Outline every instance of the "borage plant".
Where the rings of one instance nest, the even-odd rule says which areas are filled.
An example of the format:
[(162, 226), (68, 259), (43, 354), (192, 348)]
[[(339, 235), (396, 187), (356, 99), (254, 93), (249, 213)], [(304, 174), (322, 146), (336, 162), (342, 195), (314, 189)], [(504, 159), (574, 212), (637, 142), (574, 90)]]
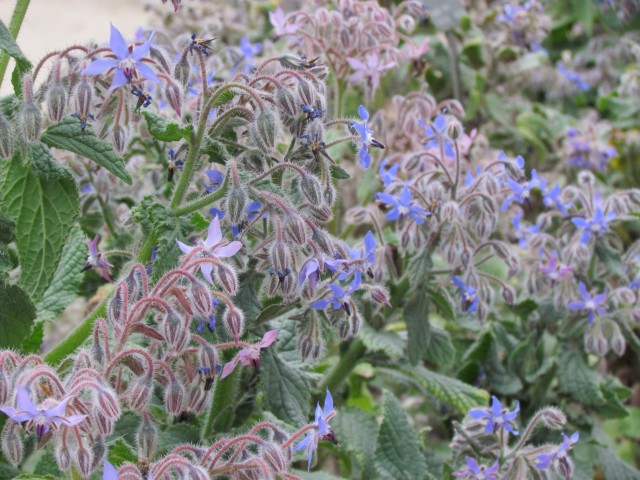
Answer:
[[(633, 168), (622, 163), (633, 157), (633, 74), (618, 65), (640, 50), (631, 30), (617, 51), (604, 38), (612, 22), (629, 29), (628, 6), (576, 16), (557, 5), (511, 2), (492, 7), (411, 0), (385, 7), (373, 1), (294, 2), (289, 11), (262, 5), (236, 6), (229, 2), (152, 2), (161, 25), (129, 39), (112, 24), (108, 44), (73, 44), (31, 64), (14, 41), (29, 1), (19, 0), (9, 28), (0, 23), (0, 82), (13, 56), (12, 94), (0, 99), (0, 347), (0, 409), (3, 423), (1, 476), (127, 479), (389, 478), (546, 479), (550, 478), (640, 478), (608, 445), (625, 438), (612, 431), (611, 419), (628, 415), (633, 376), (623, 368), (640, 350), (636, 329), (639, 251), (636, 223), (640, 194), (633, 186)], [(612, 67), (606, 73), (584, 58), (609, 52)], [(599, 79), (607, 82), (597, 94), (591, 86)], [(502, 106), (499, 95), (513, 97), (512, 105)], [(625, 167), (630, 175), (607, 176)], [(570, 25), (574, 43), (564, 41)]]

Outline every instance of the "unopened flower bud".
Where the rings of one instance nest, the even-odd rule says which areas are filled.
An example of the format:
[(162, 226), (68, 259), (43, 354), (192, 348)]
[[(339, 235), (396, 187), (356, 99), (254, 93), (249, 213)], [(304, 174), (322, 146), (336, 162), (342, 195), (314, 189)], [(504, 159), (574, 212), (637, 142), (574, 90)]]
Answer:
[(74, 95), (75, 100), (76, 112), (80, 118), (87, 118), (91, 111), (93, 89), (89, 83), (86, 77), (83, 78), (76, 88)]
[(176, 84), (172, 82), (168, 82), (165, 91), (165, 97), (169, 105), (176, 113), (181, 118), (182, 104), (182, 93), (180, 89)]
[(23, 456), (23, 444), (18, 432), (19, 425), (12, 421), (6, 421), (3, 429), (1, 443), (3, 453), (6, 458), (12, 465), (16, 466), (22, 462)]
[(195, 308), (196, 312), (202, 316), (207, 317), (211, 314), (212, 308), (211, 296), (207, 287), (199, 281), (195, 281), (191, 283), (190, 295), (192, 304)]
[(94, 416), (95, 424), (100, 434), (107, 436), (111, 434), (113, 430), (114, 425), (114, 421), (106, 416), (102, 411), (98, 410), (94, 412)]
[(326, 254), (332, 258), (335, 252), (333, 245), (329, 236), (326, 232), (320, 229), (314, 229), (312, 235), (312, 241)]
[(345, 215), (346, 221), (350, 224), (357, 224), (366, 222), (369, 216), (367, 209), (363, 207), (358, 206), (351, 208), (347, 211)]
[(332, 209), (328, 206), (323, 204), (317, 205), (310, 205), (310, 212), (313, 219), (319, 223), (326, 223), (330, 221), (333, 217), (333, 213)]
[(49, 116), (55, 122), (59, 122), (63, 117), (65, 112), (67, 101), (67, 92), (63, 85), (59, 84), (55, 84), (48, 89), (46, 98), (46, 102)]
[(237, 342), (244, 331), (244, 315), (242, 311), (238, 309), (233, 307), (228, 307), (223, 316), (223, 323), (228, 334)]
[(42, 122), (42, 113), (40, 108), (35, 102), (25, 102), (22, 106), (18, 113), (18, 123), (21, 132), (25, 139), (30, 142), (37, 141), (40, 137)]
[(91, 470), (94, 470), (98, 465), (102, 464), (106, 451), (105, 443), (102, 437), (96, 436), (91, 444), (92, 456), (92, 461)]
[(557, 464), (557, 468), (558, 474), (562, 477), (566, 479), (571, 479), (573, 471), (573, 465), (572, 461), (566, 453), (558, 458)]
[(270, 470), (277, 473), (286, 471), (288, 467), (288, 463), (286, 460), (281, 447), (277, 445), (271, 443), (265, 442), (261, 449), (261, 455), (269, 467)]
[(511, 287), (507, 285), (505, 285), (502, 289), (502, 294), (503, 298), (508, 305), (513, 305), (515, 301), (515, 290)]
[(271, 152), (273, 149), (276, 143), (280, 128), (280, 121), (277, 115), (277, 111), (269, 109), (262, 109), (257, 115), (250, 128), (250, 136), (253, 143), (256, 147), (264, 152)]
[(0, 405), (4, 405), (8, 403), (7, 402), (9, 391), (6, 375), (0, 369)]
[(319, 181), (315, 176), (311, 175), (303, 175), (300, 181), (301, 190), (307, 201), (312, 205), (316, 205), (322, 203), (322, 188)]
[(92, 464), (93, 466), (92, 457), (92, 452), (83, 446), (81, 444), (75, 454), (75, 464), (77, 465), (78, 469), (84, 478), (88, 478), (92, 470)]
[(226, 209), (231, 223), (236, 225), (239, 224), (244, 215), (247, 201), (247, 195), (240, 185), (233, 185), (230, 189), (226, 199)]
[(168, 344), (172, 347), (174, 351), (180, 351), (186, 342), (185, 339), (190, 335), (184, 324), (183, 320), (172, 310), (170, 310), (165, 317), (162, 327), (164, 336)]
[(110, 388), (104, 388), (97, 394), (97, 400), (96, 405), (104, 415), (111, 419), (115, 420), (119, 418), (121, 414), (121, 412), (117, 396)]
[(294, 117), (297, 115), (299, 107), (299, 102), (294, 93), (290, 89), (281, 87), (277, 89), (276, 96), (276, 101), (282, 113), (287, 117)]
[(461, 122), (454, 117), (449, 117), (446, 128), (446, 135), (453, 140), (457, 139), (463, 134), (464, 130), (463, 126), (462, 126)]
[(57, 447), (55, 451), (55, 457), (59, 468), (63, 473), (69, 470), (71, 463), (71, 459), (70, 452), (67, 445), (66, 445), (61, 442), (59, 442)]
[(156, 450), (158, 438), (158, 432), (157, 428), (150, 418), (148, 414), (144, 414), (141, 422), (136, 434), (136, 438), (138, 450), (138, 461), (147, 461), (153, 458)]
[(547, 428), (558, 430), (562, 429), (565, 425), (567, 421), (565, 414), (560, 410), (556, 408), (552, 407), (545, 407), (540, 413), (540, 418), (541, 420)]
[(10, 159), (13, 153), (13, 148), (14, 144), (13, 139), (13, 133), (11, 125), (6, 118), (2, 112), (0, 112), (0, 159)]
[(236, 295), (238, 288), (238, 283), (237, 276), (235, 271), (232, 267), (224, 263), (217, 266), (214, 271), (215, 275), (216, 282), (224, 289), (226, 293), (232, 296)]
[(147, 377), (138, 377), (131, 381), (129, 389), (129, 404), (132, 410), (139, 412), (147, 408), (151, 400), (152, 392), (152, 382)]
[(128, 134), (126, 128), (118, 124), (113, 127), (112, 134), (112, 143), (115, 150), (119, 153), (123, 153), (127, 145), (127, 140)]
[(311, 105), (315, 104), (315, 92), (313, 87), (310, 82), (305, 79), (300, 79), (298, 82), (297, 92), (302, 104), (307, 105)]
[(187, 473), (187, 480), (209, 480), (210, 478), (209, 474), (202, 467), (198, 467), (190, 466)]
[(609, 341), (611, 348), (617, 356), (621, 357), (624, 353), (626, 348), (626, 342), (624, 337), (618, 325), (615, 321), (611, 321), (609, 325), (611, 332), (609, 337)]
[(178, 415), (182, 410), (185, 394), (184, 388), (180, 382), (175, 379), (172, 379), (169, 384), (165, 391), (165, 397), (164, 401), (167, 413), (174, 415)]
[(185, 88), (188, 84), (190, 75), (190, 68), (188, 60), (187, 60), (186, 56), (179, 60), (176, 64), (174, 68), (174, 76)]
[(213, 345), (208, 344), (201, 345), (199, 352), (199, 360), (200, 366), (215, 374), (217, 371), (219, 363), (217, 352)]
[(377, 302), (385, 305), (391, 307), (389, 295), (386, 289), (382, 286), (374, 286), (371, 291), (371, 296), (373, 300)]
[(286, 234), (295, 242), (299, 245), (306, 245), (307, 241), (307, 231), (305, 223), (299, 215), (290, 212), (285, 215), (283, 224), (283, 228)]
[(595, 183), (595, 178), (593, 174), (589, 171), (585, 170), (579, 172), (577, 179), (578, 180), (578, 184), (584, 187), (593, 186)]

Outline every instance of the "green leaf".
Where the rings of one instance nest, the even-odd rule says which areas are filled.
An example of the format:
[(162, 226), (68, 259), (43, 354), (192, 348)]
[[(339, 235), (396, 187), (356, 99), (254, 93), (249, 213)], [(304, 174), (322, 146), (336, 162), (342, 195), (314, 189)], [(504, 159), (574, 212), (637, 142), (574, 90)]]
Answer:
[(258, 294), (259, 289), (263, 279), (263, 275), (259, 274), (255, 269), (255, 262), (250, 262), (248, 269), (238, 275), (238, 281), (239, 287), (238, 292), (233, 298), (233, 303), (243, 311), (247, 328), (250, 328), (254, 326), (258, 317), (261, 313), (262, 307)]
[(425, 390), (433, 395), (445, 404), (449, 405), (461, 414), (465, 414), (469, 409), (480, 405), (484, 405), (488, 402), (489, 394), (487, 391), (479, 389), (455, 379), (433, 372), (421, 366), (417, 366), (405, 371)]
[(337, 165), (332, 165), (330, 169), (332, 178), (336, 179), (337, 180), (342, 180), (349, 179), (351, 176), (341, 167)]
[(379, 331), (375, 330), (365, 322), (358, 337), (363, 341), (368, 350), (384, 352), (390, 359), (395, 360), (403, 357), (406, 343), (396, 332), (381, 330)]
[(263, 349), (261, 353), (261, 390), (264, 395), (264, 405), (266, 409), (271, 411), (276, 417), (296, 426), (303, 425), (308, 422), (309, 414), (310, 392), (307, 380), (304, 373), (286, 363), (271, 349)]
[(73, 228), (63, 252), (58, 267), (50, 284), (37, 305), (38, 321), (52, 320), (60, 314), (71, 302), (76, 296), (77, 290), (83, 278), (82, 269), (85, 263), (87, 249), (83, 239), (83, 235), (79, 228)]
[(20, 67), (25, 72), (31, 68), (31, 64), (21, 50), (8, 29), (4, 23), (0, 20), (0, 50), (2, 50), (12, 57)]
[(0, 348), (17, 348), (21, 346), (24, 339), (31, 331), (31, 326), (35, 318), (35, 308), (28, 295), (24, 290), (15, 285), (7, 285), (0, 281)]
[(294, 305), (289, 305), (283, 304), (277, 303), (279, 304), (273, 304), (268, 306), (262, 310), (256, 319), (255, 324), (259, 325), (279, 317), (283, 315), (294, 308)]
[(423, 478), (426, 466), (417, 434), (410, 425), (408, 418), (402, 407), (391, 393), (385, 390), (383, 408), (384, 418), (380, 427), (375, 454), (375, 463), (376, 469), (382, 479), (402, 479), (411, 480)]
[(48, 146), (70, 151), (91, 160), (101, 166), (126, 183), (130, 185), (132, 181), (131, 177), (126, 170), (124, 160), (121, 156), (116, 153), (111, 144), (98, 139), (91, 128), (88, 126), (83, 134), (80, 125), (80, 121), (72, 117), (66, 117), (60, 123), (49, 126), (44, 132), (41, 137), (41, 141)]
[(353, 453), (360, 464), (365, 473), (366, 478), (374, 478), (375, 472), (374, 473), (375, 452), (378, 435), (378, 427), (375, 416), (364, 411), (358, 408), (350, 407), (340, 410), (339, 414), (331, 421), (331, 425), (335, 433), (341, 444), (349, 453)]
[(447, 320), (451, 321), (455, 321), (455, 316), (452, 308), (445, 296), (439, 291), (431, 288), (427, 288), (426, 290), (431, 300), (436, 308), (443, 317)]
[(220, 94), (218, 96), (212, 105), (214, 108), (222, 105), (232, 100), (235, 96), (235, 92), (231, 90), (228, 89), (226, 90)]
[(435, 325), (430, 325), (429, 335), (425, 352), (425, 357), (439, 366), (444, 367), (452, 365), (455, 356), (456, 350), (451, 340), (450, 334), (445, 330)]
[(24, 353), (35, 353), (39, 351), (42, 345), (44, 336), (44, 322), (39, 321), (34, 323), (29, 334), (28, 334), (23, 342), (21, 349)]
[(38, 460), (34, 470), (34, 474), (39, 475), (50, 475), (55, 478), (62, 478), (64, 476), (58, 467), (56, 459), (52, 452), (48, 450), (43, 449), (40, 457)]
[(597, 458), (596, 466), (603, 472), (603, 478), (619, 480), (640, 480), (640, 471), (620, 459), (617, 455), (607, 448), (601, 447), (595, 447)]
[(563, 392), (568, 394), (575, 400), (585, 405), (594, 406), (605, 404), (605, 399), (600, 388), (600, 377), (588, 366), (582, 353), (575, 350), (568, 349), (561, 352), (559, 360), (558, 377), (559, 388)]
[(42, 145), (37, 145), (32, 149), (31, 170), (24, 165), (19, 154), (14, 155), (13, 160), (0, 163), (0, 209), (16, 221), (16, 243), (19, 253), (21, 270), (19, 283), (29, 294), (33, 300), (38, 301), (49, 285), (54, 275), (61, 256), (64, 244), (74, 224), (79, 208), (79, 197), (76, 185), (68, 171), (60, 166)]
[(195, 444), (199, 442), (200, 438), (200, 429), (194, 425), (180, 423), (178, 424), (172, 425), (160, 433), (158, 445), (159, 452), (163, 452), (171, 450), (181, 444)]
[(188, 140), (193, 132), (193, 126), (189, 125), (182, 127), (175, 123), (171, 123), (159, 116), (144, 110), (143, 115), (146, 121), (149, 132), (154, 138), (164, 142), (171, 142), (178, 141), (183, 139)]
[(408, 336), (407, 352), (409, 361), (412, 365), (416, 365), (423, 357), (429, 344), (430, 331), (429, 316), (429, 296), (424, 292), (416, 290), (411, 298), (404, 308), (403, 313), (404, 320), (407, 326)]
[(317, 471), (311, 472), (300, 470), (293, 469), (291, 472), (298, 477), (302, 478), (304, 480), (341, 480), (341, 477), (337, 477), (327, 472), (321, 471)]
[(137, 463), (137, 456), (135, 453), (135, 448), (130, 445), (122, 438), (118, 438), (112, 445), (110, 445), (108, 450), (109, 462), (113, 464), (117, 469), (126, 462)]

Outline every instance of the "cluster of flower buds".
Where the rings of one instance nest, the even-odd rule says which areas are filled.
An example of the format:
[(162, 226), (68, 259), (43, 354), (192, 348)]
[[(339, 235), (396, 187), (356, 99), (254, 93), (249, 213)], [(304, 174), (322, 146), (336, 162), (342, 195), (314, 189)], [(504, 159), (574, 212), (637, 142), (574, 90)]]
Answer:
[(546, 38), (551, 26), (551, 17), (545, 14), (541, 3), (535, 0), (524, 2), (511, 2), (501, 7), (501, 10), (495, 18), (495, 22), (502, 27), (503, 31), (506, 35), (502, 42), (508, 45), (516, 45), (530, 51), (536, 51), (541, 49), (540, 43)]
[(425, 6), (421, 1), (413, 0), (402, 2), (395, 10), (390, 11), (374, 2), (363, 3), (351, 0), (334, 0), (310, 13), (305, 8), (285, 15), (281, 8), (270, 14), (270, 19), (276, 38), (287, 38), (310, 57), (318, 52), (322, 52), (337, 78), (343, 81), (348, 80), (354, 84), (366, 86), (366, 93), (370, 99), (380, 85), (380, 78), (386, 71), (403, 62), (412, 61), (418, 65), (420, 58), (428, 49), (428, 43), (417, 43), (404, 33), (414, 31), (416, 22), (425, 18), (428, 14)]
[[(462, 424), (454, 424), (456, 433), (450, 445), (454, 453), (454, 464), (462, 464), (464, 459), (464, 466), (452, 474), (456, 477), (469, 480), (479, 479), (496, 480), (514, 480), (527, 478), (550, 479), (554, 474), (570, 480), (574, 469), (569, 454), (572, 447), (579, 439), (579, 433), (575, 432), (570, 438), (562, 433), (563, 440), (560, 445), (547, 444), (541, 445), (531, 445), (532, 434), (539, 425), (551, 430), (562, 430), (568, 421), (562, 411), (554, 407), (545, 407), (536, 413), (523, 431), (517, 431), (519, 406), (517, 402), (514, 410), (505, 409), (496, 397), (492, 397), (492, 403), (490, 408), (471, 409)], [(510, 441), (510, 435), (518, 439)]]

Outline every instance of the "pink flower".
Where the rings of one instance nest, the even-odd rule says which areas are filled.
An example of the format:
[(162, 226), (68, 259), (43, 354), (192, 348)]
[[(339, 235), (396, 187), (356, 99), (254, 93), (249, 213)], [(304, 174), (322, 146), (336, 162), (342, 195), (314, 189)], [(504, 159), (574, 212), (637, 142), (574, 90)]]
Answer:
[(99, 252), (97, 247), (98, 239), (97, 234), (91, 242), (88, 236), (85, 236), (85, 243), (88, 249), (88, 257), (82, 272), (86, 271), (90, 269), (95, 269), (106, 281), (112, 281), (109, 271), (114, 266), (102, 258), (102, 253)]
[(365, 63), (356, 58), (350, 57), (346, 59), (353, 70), (355, 70), (350, 77), (351, 83), (356, 83), (366, 78), (368, 85), (372, 90), (376, 90), (380, 84), (380, 78), (384, 71), (389, 69), (397, 65), (396, 62), (391, 62), (384, 64), (382, 64), (377, 53), (373, 53), (368, 55), (367, 59)]
[(287, 24), (287, 17), (279, 6), (274, 12), (269, 12), (269, 19), (274, 29), (274, 33), (277, 39), (282, 36), (291, 35), (295, 33), (300, 26), (294, 23)]
[(73, 426), (78, 424), (85, 419), (88, 415), (65, 415), (67, 405), (72, 397), (67, 397), (59, 401), (54, 406), (55, 399), (47, 399), (38, 408), (31, 400), (29, 391), (23, 386), (17, 386), (16, 401), (17, 408), (9, 406), (0, 407), (0, 410), (11, 418), (14, 422), (18, 423), (27, 422), (26, 428), (31, 428), (35, 425), (36, 435), (39, 442), (43, 437), (52, 427), (56, 428), (61, 424), (68, 426)]
[(239, 362), (244, 366), (253, 365), (257, 372), (259, 371), (260, 363), (260, 349), (270, 346), (276, 339), (279, 331), (275, 329), (265, 333), (260, 343), (240, 350), (234, 359), (225, 365), (222, 372), (221, 379), (226, 377), (231, 374)]
[[(194, 246), (189, 246), (177, 240), (178, 246), (184, 254), (188, 254), (196, 248), (200, 247), (204, 249), (208, 255), (216, 257), (230, 257), (236, 254), (242, 247), (242, 243), (238, 241), (234, 241), (230, 242), (223, 239), (219, 222), (219, 218), (215, 216), (208, 227), (208, 233), (207, 237), (204, 241), (200, 240), (198, 245)], [(199, 265), (203, 276), (208, 282), (214, 284), (211, 275), (213, 269), (213, 265), (209, 263), (203, 263)]]

